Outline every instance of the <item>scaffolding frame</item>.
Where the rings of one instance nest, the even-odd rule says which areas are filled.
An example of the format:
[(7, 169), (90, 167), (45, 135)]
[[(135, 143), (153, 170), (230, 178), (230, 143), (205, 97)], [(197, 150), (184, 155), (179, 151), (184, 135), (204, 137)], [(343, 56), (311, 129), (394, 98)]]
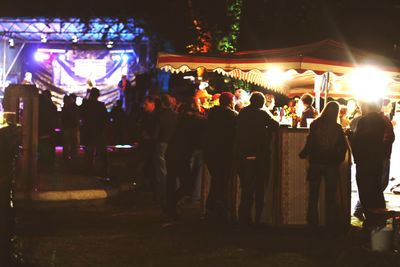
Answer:
[[(145, 34), (143, 23), (132, 18), (119, 18), (107, 17), (83, 19), (81, 18), (47, 18), (43, 17), (33, 18), (24, 18), (0, 17), (0, 37), (3, 43), (3, 56), (0, 86), (4, 92), (8, 75), (15, 64), (19, 56), (27, 43), (45, 44), (90, 45), (106, 45), (111, 42), (113, 46), (118, 45), (130, 45), (139, 43), (147, 45), (146, 63), (148, 68), (149, 60), (149, 39)], [(8, 43), (11, 39), (14, 44), (21, 44), (18, 51), (9, 67), (7, 69), (7, 53)]]

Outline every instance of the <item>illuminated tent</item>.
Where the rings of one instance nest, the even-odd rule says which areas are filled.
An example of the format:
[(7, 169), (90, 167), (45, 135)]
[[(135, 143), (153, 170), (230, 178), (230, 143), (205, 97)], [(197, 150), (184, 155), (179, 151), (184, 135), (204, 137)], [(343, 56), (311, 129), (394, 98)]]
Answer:
[[(400, 85), (398, 81), (400, 77), (400, 62), (350, 47), (344, 44), (329, 39), (314, 43), (293, 47), (267, 50), (238, 52), (233, 54), (215, 55), (188, 55), (160, 53), (158, 59), (157, 68), (174, 73), (192, 71), (202, 67), (207, 71), (217, 72), (223, 75), (242, 80), (291, 96), (300, 95), (305, 92), (313, 92), (315, 88), (329, 88), (329, 96), (337, 98), (343, 97), (347, 98), (352, 97), (352, 93), (349, 89), (348, 77), (358, 67), (362, 65), (372, 65), (380, 69), (390, 77), (388, 96), (392, 98), (400, 98)], [(284, 73), (281, 78), (284, 82), (277, 82), (273, 78), (275, 70), (280, 70)]]

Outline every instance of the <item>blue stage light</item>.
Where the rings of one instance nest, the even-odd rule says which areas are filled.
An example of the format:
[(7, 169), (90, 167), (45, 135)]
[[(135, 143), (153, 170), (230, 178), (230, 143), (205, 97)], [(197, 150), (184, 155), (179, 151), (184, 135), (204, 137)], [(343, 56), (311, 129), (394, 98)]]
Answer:
[(113, 54), (112, 56), (112, 60), (115, 61), (120, 61), (121, 60), (121, 56), (117, 54)]
[(125, 63), (126, 62), (129, 60), (129, 56), (125, 54), (122, 55), (122, 59)]

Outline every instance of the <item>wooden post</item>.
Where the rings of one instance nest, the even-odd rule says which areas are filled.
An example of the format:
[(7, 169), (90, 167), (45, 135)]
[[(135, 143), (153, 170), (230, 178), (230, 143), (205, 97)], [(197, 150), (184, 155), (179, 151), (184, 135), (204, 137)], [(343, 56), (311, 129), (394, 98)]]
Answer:
[(11, 204), (11, 192), (14, 167), (13, 166), (17, 144), (17, 126), (13, 125), (2, 125), (0, 128), (0, 215), (0, 266), (11, 266), (12, 252), (12, 244), (11, 240), (13, 235), (15, 219)]
[[(38, 133), (38, 89), (33, 85), (11, 85), (6, 88), (4, 98), (4, 110), (7, 112), (16, 112), (17, 122), (22, 125), (22, 150), (21, 167), (19, 168), (19, 172), (16, 183), (17, 185), (17, 189), (23, 190), (25, 197), (29, 198), (31, 192), (35, 189), (38, 184), (37, 163)], [(23, 103), (23, 110), (20, 110), (20, 103)]]

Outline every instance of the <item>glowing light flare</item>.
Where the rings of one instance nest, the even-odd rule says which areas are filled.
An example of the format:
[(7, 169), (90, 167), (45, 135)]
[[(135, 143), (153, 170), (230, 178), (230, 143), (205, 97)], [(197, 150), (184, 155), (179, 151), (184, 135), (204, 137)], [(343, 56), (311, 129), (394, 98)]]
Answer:
[(183, 79), (188, 80), (195, 81), (195, 77), (193, 76), (184, 76)]
[(83, 102), (83, 98), (81, 97), (76, 97), (76, 102), (75, 102), (77, 106), (81, 106)]
[(11, 39), (8, 39), (9, 47), (12, 48), (15, 46), (15, 42), (13, 38), (9, 38)]
[(334, 91), (338, 91), (342, 90), (342, 84), (341, 84), (338, 82), (334, 82), (333, 85), (333, 87), (332, 87)]
[(110, 49), (114, 46), (114, 42), (113, 41), (109, 41), (106, 43), (106, 47), (109, 49)]
[(264, 74), (264, 79), (267, 81), (265, 82), (271, 86), (281, 86), (285, 84), (285, 82), (292, 79), (292, 73), (290, 72), (286, 72), (282, 70), (276, 68), (268, 70)]
[(131, 145), (117, 144), (119, 145), (115, 145), (115, 148), (122, 148), (129, 149), (134, 147)]
[(360, 100), (372, 102), (384, 97), (386, 94), (388, 85), (390, 81), (390, 77), (384, 72), (373, 67), (368, 66), (357, 69), (350, 75), (348, 79), (350, 87), (354, 95)]
[(355, 101), (351, 99), (347, 102), (347, 113), (349, 114), (353, 114), (356, 110), (357, 109), (357, 105), (356, 101)]
[(47, 41), (47, 35), (43, 33), (42, 35), (41, 33), (41, 41), (42, 43), (46, 43)]
[(121, 60), (121, 56), (117, 54), (114, 54), (111, 56), (113, 61), (120, 61)]
[(301, 117), (303, 112), (305, 109), (305, 107), (302, 101), (300, 100), (298, 100), (297, 103), (296, 109), (296, 113), (297, 117)]
[(129, 56), (125, 54), (124, 53), (121, 57), (123, 62), (128, 62), (129, 58)]
[(202, 82), (204, 81), (200, 82), (199, 89), (201, 90), (205, 89), (209, 86), (208, 82)]
[(73, 43), (77, 43), (79, 40), (78, 36), (77, 35), (73, 35), (72, 37), (72, 41)]
[(40, 51), (36, 51), (38, 52), (35, 52), (34, 57), (36, 61), (45, 61), (50, 59), (50, 54), (41, 52)]

